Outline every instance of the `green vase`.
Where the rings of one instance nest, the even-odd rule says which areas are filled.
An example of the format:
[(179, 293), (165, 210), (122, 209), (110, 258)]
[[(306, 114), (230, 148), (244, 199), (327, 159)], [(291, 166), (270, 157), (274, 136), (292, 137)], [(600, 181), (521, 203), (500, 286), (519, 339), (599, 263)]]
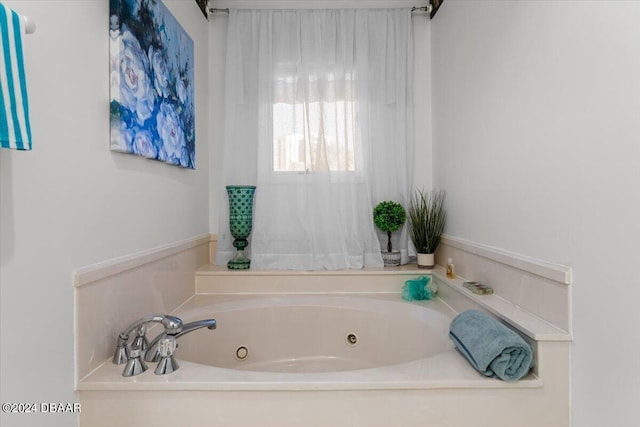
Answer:
[(229, 216), (230, 232), (235, 239), (233, 245), (237, 250), (236, 257), (228, 262), (228, 268), (238, 270), (250, 268), (250, 261), (243, 252), (248, 245), (247, 239), (251, 233), (252, 227), (253, 200), (256, 186), (237, 186), (226, 186), (229, 199)]

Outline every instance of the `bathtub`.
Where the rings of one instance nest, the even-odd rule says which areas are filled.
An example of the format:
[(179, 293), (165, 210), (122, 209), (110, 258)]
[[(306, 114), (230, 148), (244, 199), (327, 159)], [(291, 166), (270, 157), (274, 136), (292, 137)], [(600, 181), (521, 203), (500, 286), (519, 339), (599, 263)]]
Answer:
[(256, 372), (278, 372), (304, 375), (322, 373), (329, 378), (333, 373), (386, 368), (422, 360), (446, 351), (453, 347), (447, 335), (452, 313), (437, 305), (411, 304), (399, 300), (368, 297), (315, 295), (259, 298), (250, 298), (180, 311), (184, 322), (215, 317), (218, 327), (215, 331), (202, 329), (180, 338), (178, 355), (181, 360), (220, 368)]
[[(536, 371), (517, 383), (507, 383), (478, 374), (456, 350), (448, 338), (449, 323), (456, 313), (444, 300), (405, 302), (397, 292), (376, 294), (270, 295), (195, 295), (174, 313), (185, 322), (209, 318), (217, 319), (217, 330), (201, 329), (179, 338), (175, 356), (181, 368), (169, 375), (154, 376), (152, 363), (146, 373), (130, 378), (121, 377), (122, 367), (106, 363), (80, 382), (81, 425), (94, 427), (118, 425), (155, 426), (332, 426), (375, 427), (452, 426), (551, 425), (544, 409), (556, 404)], [(546, 363), (555, 363), (550, 355)]]

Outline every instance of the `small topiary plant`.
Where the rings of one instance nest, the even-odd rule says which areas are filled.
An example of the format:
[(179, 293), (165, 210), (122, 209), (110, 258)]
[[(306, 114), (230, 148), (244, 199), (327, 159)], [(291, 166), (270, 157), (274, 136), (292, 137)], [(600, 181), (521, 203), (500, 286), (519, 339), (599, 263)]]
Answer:
[(392, 201), (383, 201), (374, 208), (373, 215), (375, 225), (381, 230), (387, 233), (388, 238), (387, 249), (388, 252), (392, 252), (391, 234), (397, 230), (405, 223), (406, 217), (406, 212), (402, 205)]

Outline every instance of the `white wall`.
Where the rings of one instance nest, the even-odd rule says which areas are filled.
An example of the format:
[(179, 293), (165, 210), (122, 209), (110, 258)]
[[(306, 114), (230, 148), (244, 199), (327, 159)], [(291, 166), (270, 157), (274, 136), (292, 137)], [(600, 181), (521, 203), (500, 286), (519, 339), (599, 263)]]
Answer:
[(640, 53), (640, 2), (544, 1), (445, 1), (432, 23), (434, 155), (434, 185), (448, 190), (449, 221), (446, 233), (480, 243), (573, 267), (574, 274), (573, 295), (572, 410), (574, 427), (627, 427), (640, 425), (640, 336), (637, 329), (640, 325), (640, 287), (634, 278), (640, 256)]
[[(35, 20), (38, 30), (24, 39), (34, 150), (30, 152), (0, 151), (1, 277), (1, 402), (75, 402), (73, 370), (73, 300), (72, 271), (78, 267), (166, 244), (208, 232), (208, 25), (194, 1), (163, 1), (195, 41), (197, 170), (193, 171), (109, 150), (109, 74), (108, 1), (21, 1), (3, 1), (7, 6)], [(15, 415), (2, 413), (2, 426), (67, 426), (75, 424), (75, 415)]]
[(210, 171), (210, 194), (209, 198), (210, 210), (209, 226), (213, 233), (218, 233), (220, 213), (219, 209), (221, 198), (226, 196), (223, 186), (222, 162), (224, 131), (224, 106), (226, 66), (226, 35), (228, 19), (228, 15), (224, 13), (217, 13), (210, 16), (209, 39), (209, 71), (211, 76), (209, 96), (210, 108), (210, 135), (211, 143), (209, 149), (210, 162), (211, 166)]
[(432, 157), (432, 115), (431, 111), (432, 105), (432, 88), (431, 63), (432, 59), (431, 46), (431, 21), (428, 15), (423, 13), (414, 13), (412, 20), (414, 55), (413, 59), (414, 63), (413, 87), (414, 91), (414, 139), (415, 143), (414, 160), (414, 187), (420, 189), (429, 189), (433, 186), (432, 177), (433, 162)]

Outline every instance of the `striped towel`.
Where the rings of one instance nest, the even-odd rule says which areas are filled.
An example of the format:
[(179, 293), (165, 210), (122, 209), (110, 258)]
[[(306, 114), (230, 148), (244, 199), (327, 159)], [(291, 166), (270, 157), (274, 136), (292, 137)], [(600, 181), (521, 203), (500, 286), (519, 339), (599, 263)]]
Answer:
[(24, 29), (24, 23), (18, 14), (0, 3), (0, 146), (4, 148), (11, 148), (21, 150), (31, 150), (31, 133), (29, 117), (22, 44), (22, 36)]

